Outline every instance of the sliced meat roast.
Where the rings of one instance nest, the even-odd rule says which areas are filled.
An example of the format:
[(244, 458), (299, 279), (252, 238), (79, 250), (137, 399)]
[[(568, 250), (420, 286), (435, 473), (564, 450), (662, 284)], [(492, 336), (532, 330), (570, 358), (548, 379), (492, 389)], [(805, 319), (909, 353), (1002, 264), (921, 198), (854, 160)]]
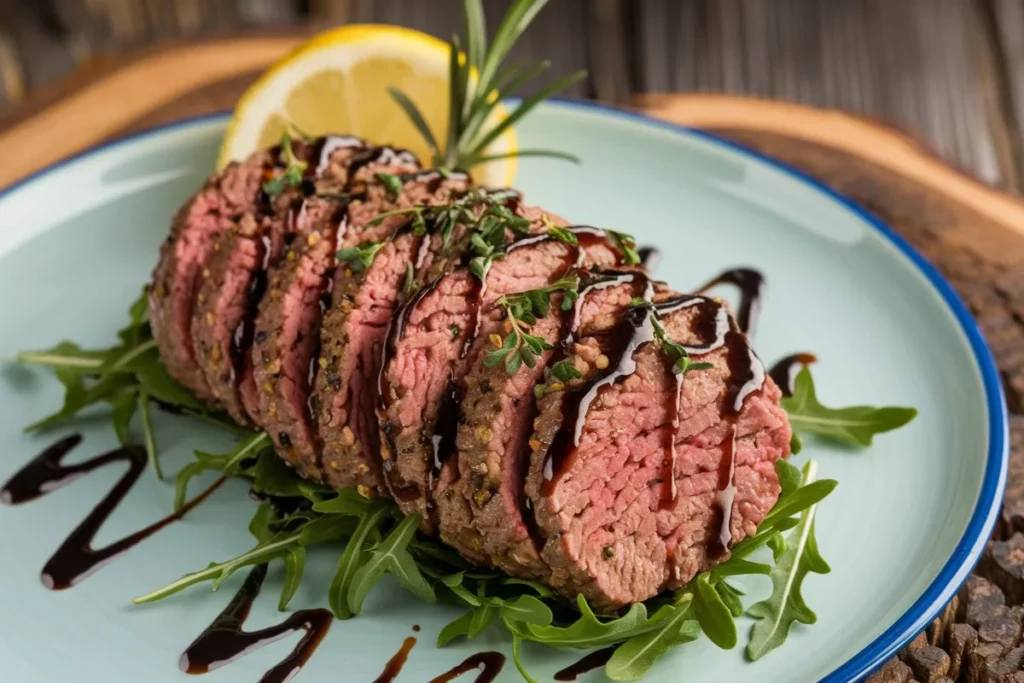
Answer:
[(402, 293), (427, 273), (443, 247), (440, 236), (427, 231), (417, 235), (411, 213), (400, 212), (415, 207), (445, 204), (468, 189), (469, 177), (463, 174), (442, 175), (433, 171), (396, 177), (402, 188), (398, 189), (379, 183), (370, 186), (364, 199), (354, 200), (348, 207), (347, 228), (339, 240), (338, 248), (352, 257), (334, 270), (330, 305), (321, 325), (320, 352), (312, 401), (322, 447), (321, 459), (324, 481), (333, 487), (368, 487), (362, 491), (385, 491), (379, 463), (379, 428), (376, 415), (381, 357), (388, 326)]
[[(363, 496), (392, 496), (405, 515), (421, 514), (423, 531), (436, 535), (473, 563), (500, 568), (511, 575), (542, 582), (569, 599), (582, 593), (596, 610), (611, 611), (676, 587), (727, 558), (733, 544), (754, 533), (780, 494), (774, 462), (788, 456), (791, 431), (777, 388), (722, 301), (677, 293), (649, 278), (622, 234), (568, 223), (540, 209), (523, 205), (516, 191), (474, 188), (467, 174), (421, 169), (411, 154), (348, 137), (332, 136), (262, 151), (214, 176), (178, 213), (153, 277), (148, 304), (154, 337), (170, 375), (240, 423), (268, 431), (277, 452), (304, 477), (338, 488), (355, 487)], [(536, 353), (516, 354), (528, 334)], [(510, 313), (519, 304), (535, 313), (524, 319)]]
[(232, 163), (220, 173), (212, 176), (198, 193), (180, 209), (173, 222), (171, 232), (161, 249), (160, 258), (152, 277), (149, 298), (149, 320), (163, 361), (170, 375), (207, 401), (216, 401), (198, 361), (192, 335), (192, 322), (197, 294), (211, 248), (220, 234), (237, 228), (241, 222), (251, 222), (259, 203), (264, 176), (276, 156), (274, 150), (258, 152), (242, 163)]
[(359, 147), (339, 145), (329, 149), (330, 139), (323, 146), (327, 153), (308, 179), (308, 195), (290, 217), (293, 223), (292, 238), (280, 258), (269, 266), (267, 290), (258, 307), (251, 350), (254, 381), (258, 399), (258, 422), (269, 434), (279, 454), (306, 478), (322, 480), (318, 442), (309, 403), (310, 392), (318, 362), (323, 299), (331, 282), (336, 256), (338, 234), (347, 232), (346, 211), (349, 197), (357, 193), (379, 173), (403, 173), (418, 170), (418, 164), (412, 154), (387, 147)]
[(438, 480), (455, 476), (441, 468), (455, 451), (461, 402), (465, 394), (464, 377), (490, 343), (492, 335), (503, 331), (503, 311), (493, 305), (504, 294), (548, 286), (581, 264), (614, 265), (620, 257), (619, 251), (601, 239), (583, 248), (561, 241), (548, 231), (553, 219), (541, 217), (531, 223), (531, 236), (512, 241), (482, 276), (468, 267), (453, 268), (419, 290), (395, 317), (381, 374), (382, 457), (389, 490), (406, 514), (421, 513), (426, 530), (436, 527), (434, 503), (445, 486)]
[[(653, 304), (629, 306), (617, 315), (584, 316), (562, 353), (582, 376), (567, 383), (550, 379), (539, 402), (525, 490), (535, 519), (541, 554), (551, 573), (542, 580), (564, 596), (584, 595), (596, 609), (609, 610), (652, 597), (663, 589), (680, 587), (700, 572), (727, 558), (730, 545), (753, 533), (778, 498), (779, 486), (773, 462), (789, 455), (790, 425), (779, 403), (781, 394), (722, 302), (700, 296), (680, 295), (650, 287), (640, 296)], [(693, 361), (710, 364), (681, 374), (659, 337), (658, 324), (670, 340), (685, 347)]]

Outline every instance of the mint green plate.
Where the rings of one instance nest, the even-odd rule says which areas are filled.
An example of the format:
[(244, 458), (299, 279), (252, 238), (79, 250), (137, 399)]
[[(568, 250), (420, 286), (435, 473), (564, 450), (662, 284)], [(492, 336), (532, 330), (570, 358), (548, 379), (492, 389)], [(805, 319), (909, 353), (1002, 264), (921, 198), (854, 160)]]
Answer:
[[(995, 365), (967, 311), (938, 273), (888, 228), (809, 178), (721, 140), (627, 113), (580, 103), (556, 102), (541, 107), (519, 130), (523, 148), (554, 148), (580, 155), (583, 165), (524, 159), (517, 182), (527, 199), (578, 222), (620, 228), (664, 253), (658, 275), (682, 291), (731, 266), (752, 265), (767, 275), (768, 294), (755, 345), (767, 364), (799, 349), (815, 352), (818, 394), (828, 404), (874, 403), (915, 406), (921, 415), (903, 430), (880, 436), (869, 450), (843, 449), (809, 439), (797, 462), (812, 457), (820, 462), (820, 476), (839, 480), (840, 488), (821, 506), (817, 529), (820, 547), (834, 571), (808, 578), (804, 593), (820, 619), (814, 627), (795, 626), (786, 646), (753, 664), (704, 640), (679, 649), (657, 664), (647, 678), (650, 682), (855, 680), (880, 665), (933, 618), (970, 572), (995, 521), (1004, 483), (1007, 454), (1005, 406)], [(186, 519), (155, 535), (68, 591), (52, 592), (40, 585), (39, 570), (58, 545), (124, 472), (109, 466), (33, 503), (0, 508), (3, 576), (0, 587), (0, 679), (28, 683), (67, 681), (183, 681), (178, 656), (226, 604), (244, 577), (239, 573), (217, 595), (200, 586), (165, 602), (134, 608), (129, 599), (187, 572), (249, 548), (246, 525), (253, 508), (242, 482), (231, 482)], [(152, 267), (172, 214), (210, 172), (227, 118), (218, 116), (185, 121), (97, 148), (38, 174), (0, 195), (0, 358), (69, 337), (89, 345), (107, 345)], [(421, 604), (387, 581), (373, 592), (363, 617), (335, 624), (297, 681), (373, 682), (415, 624), (423, 627), (399, 682), (425, 682), (480, 650), (511, 650), (499, 631), (440, 650), (433, 645), (438, 631), (458, 610)], [(8, 366), (0, 370), (0, 482), (65, 433), (26, 437), (21, 427), (59, 406), (61, 386), (45, 373)], [(146, 474), (95, 539), (103, 546), (171, 512), (172, 489)], [(157, 434), (170, 470), (186, 461), (192, 448), (228, 447), (225, 436), (193, 422), (164, 416)], [(297, 635), (242, 657), (207, 676), (210, 683), (254, 682), (291, 650)], [(312, 558), (294, 607), (320, 606), (337, 557), (325, 552)], [(89, 458), (116, 445), (108, 422), (101, 418), (82, 423), (85, 440), (69, 461)], [(526, 647), (526, 661), (540, 681), (577, 659), (579, 654)], [(275, 587), (281, 568), (274, 568), (246, 626), (251, 629), (277, 623)], [(768, 580), (756, 576), (742, 583), (751, 602), (768, 594)], [(497, 680), (519, 680), (510, 660)], [(604, 680), (596, 671), (581, 681)]]

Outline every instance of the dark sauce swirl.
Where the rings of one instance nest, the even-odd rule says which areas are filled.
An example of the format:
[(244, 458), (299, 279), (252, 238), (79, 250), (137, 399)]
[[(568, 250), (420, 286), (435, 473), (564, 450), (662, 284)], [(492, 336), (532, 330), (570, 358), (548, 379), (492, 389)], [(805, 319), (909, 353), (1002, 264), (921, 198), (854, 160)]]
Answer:
[(153, 534), (181, 518), (211, 495), (225, 481), (223, 476), (178, 511), (159, 520), (128, 536), (99, 549), (92, 548), (92, 542), (102, 526), (132, 488), (146, 467), (147, 457), (144, 449), (132, 446), (118, 449), (76, 464), (62, 465), (63, 458), (82, 442), (81, 435), (73, 435), (62, 440), (45, 450), (10, 478), (0, 490), (0, 502), (7, 505), (15, 505), (31, 501), (57, 490), (94, 470), (117, 463), (127, 463), (128, 469), (111, 490), (70, 534), (44, 566), (41, 575), (42, 584), (52, 590), (63, 590), (76, 584)]

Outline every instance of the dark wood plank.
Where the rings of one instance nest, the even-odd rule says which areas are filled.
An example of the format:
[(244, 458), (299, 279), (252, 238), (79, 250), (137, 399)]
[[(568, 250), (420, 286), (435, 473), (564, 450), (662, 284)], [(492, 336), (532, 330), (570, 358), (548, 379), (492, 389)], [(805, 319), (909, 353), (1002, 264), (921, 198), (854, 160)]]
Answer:
[(975, 7), (967, 0), (930, 0), (927, 4), (886, 0), (830, 0), (826, 2), (787, 0), (641, 0), (637, 3), (634, 41), (639, 59), (638, 86), (647, 91), (687, 91), (741, 93), (842, 109), (881, 118), (920, 134), (945, 158), (993, 183), (1005, 177), (992, 137), (988, 102), (979, 70), (986, 67), (973, 48), (970, 35), (980, 21)]

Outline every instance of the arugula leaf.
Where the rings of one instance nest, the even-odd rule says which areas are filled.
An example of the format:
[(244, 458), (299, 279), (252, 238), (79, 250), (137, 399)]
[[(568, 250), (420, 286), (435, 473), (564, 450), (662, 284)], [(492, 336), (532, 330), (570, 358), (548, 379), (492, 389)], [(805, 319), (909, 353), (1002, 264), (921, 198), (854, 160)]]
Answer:
[(357, 527), (340, 558), (337, 570), (330, 586), (328, 596), (329, 606), (338, 619), (347, 619), (357, 614), (350, 606), (348, 597), (355, 574), (365, 561), (367, 554), (365, 547), (371, 532), (376, 532), (390, 511), (382, 506), (363, 514)]
[(359, 273), (369, 268), (373, 261), (377, 252), (385, 246), (386, 242), (371, 243), (373, 242), (362, 242), (359, 246), (351, 248), (346, 248), (337, 251), (336, 256), (339, 263), (347, 263), (351, 271), (355, 273)]
[[(810, 625), (816, 622), (816, 615), (806, 604), (801, 593), (802, 583), (809, 572), (825, 574), (830, 572), (830, 568), (820, 555), (814, 535), (814, 528), (816, 504), (805, 509), (801, 514), (800, 522), (788, 539), (787, 547), (770, 576), (773, 586), (773, 593), (767, 599), (749, 607), (748, 614), (758, 620), (752, 627), (746, 653), (750, 660), (755, 661), (783, 644), (793, 623), (798, 622)], [(813, 481), (816, 473), (816, 464), (811, 460), (804, 468), (804, 489)]]
[(500, 610), (502, 618), (540, 626), (549, 626), (553, 620), (553, 615), (551, 609), (539, 599), (530, 595), (521, 595), (512, 600), (500, 602)]
[(512, 636), (512, 641), (513, 659), (515, 666), (526, 683), (538, 683), (529, 673), (521, 659), (521, 647), (524, 639), (513, 631)]
[(715, 588), (718, 592), (722, 600), (734, 618), (740, 618), (744, 612), (741, 598), (744, 593), (724, 580), (715, 583)]
[(307, 483), (270, 448), (265, 448), (261, 452), (253, 470), (253, 481), (252, 488), (257, 493), (269, 496), (282, 497), (298, 497), (303, 495), (300, 487)]
[(403, 519), (395, 528), (370, 554), (369, 558), (355, 573), (347, 596), (349, 607), (355, 615), (361, 613), (363, 603), (371, 588), (386, 573), (391, 573), (401, 585), (425, 602), (435, 602), (436, 598), (433, 589), (420, 572), (408, 550), (408, 546), (421, 522), (421, 517), (417, 514)]
[(702, 630), (712, 642), (722, 649), (732, 649), (736, 644), (738, 639), (736, 627), (732, 614), (719, 593), (711, 582), (708, 574), (704, 573), (697, 576), (693, 602), (694, 612)]
[(444, 647), (451, 642), (460, 636), (468, 636), (470, 625), (473, 619), (474, 610), (472, 608), (454, 620), (443, 627), (438, 635), (437, 642), (437, 647)]
[(269, 436), (264, 432), (254, 433), (242, 440), (229, 452), (225, 454), (212, 454), (201, 451), (195, 451), (196, 460), (186, 465), (177, 473), (176, 480), (174, 506), (175, 510), (179, 510), (184, 506), (187, 495), (187, 488), (193, 478), (207, 471), (214, 470), (222, 471), (228, 474), (237, 474), (243, 461), (259, 456), (264, 451), (272, 447), (272, 443)]
[(288, 605), (295, 594), (302, 579), (304, 572), (306, 552), (304, 547), (291, 547), (284, 553), (285, 575), (282, 591), (278, 606), (279, 611), (285, 611)]
[(796, 377), (793, 396), (783, 398), (781, 402), (788, 415), (794, 432), (814, 434), (854, 445), (870, 446), (874, 435), (894, 430), (910, 422), (917, 414), (917, 410), (909, 407), (889, 407), (855, 406), (838, 409), (825, 407), (818, 400), (810, 370), (805, 366)]
[(150, 399), (148, 394), (144, 389), (140, 389), (138, 396), (138, 403), (143, 429), (145, 449), (147, 454), (147, 460), (158, 482), (163, 480), (163, 473), (159, 461), (157, 448), (153, 431), (150, 409)]
[(112, 410), (112, 424), (120, 445), (128, 445), (130, 441), (130, 426), (138, 404), (136, 392), (127, 388), (120, 391), (108, 400)]
[(691, 595), (681, 604), (662, 607), (662, 610), (668, 610), (670, 615), (663, 619), (661, 625), (658, 629), (631, 638), (618, 647), (605, 665), (605, 674), (609, 679), (619, 681), (633, 681), (641, 679), (648, 672), (652, 665), (672, 647), (696, 640), (700, 632), (700, 624), (693, 619), (693, 609), (690, 603)]
[(648, 619), (646, 606), (642, 603), (634, 603), (624, 615), (609, 621), (602, 621), (598, 619), (582, 595), (577, 595), (577, 603), (581, 616), (569, 626), (544, 626), (510, 621), (505, 624), (509, 625), (525, 639), (558, 648), (592, 649), (614, 644), (640, 634), (655, 630), (667, 615), (660, 612)]

